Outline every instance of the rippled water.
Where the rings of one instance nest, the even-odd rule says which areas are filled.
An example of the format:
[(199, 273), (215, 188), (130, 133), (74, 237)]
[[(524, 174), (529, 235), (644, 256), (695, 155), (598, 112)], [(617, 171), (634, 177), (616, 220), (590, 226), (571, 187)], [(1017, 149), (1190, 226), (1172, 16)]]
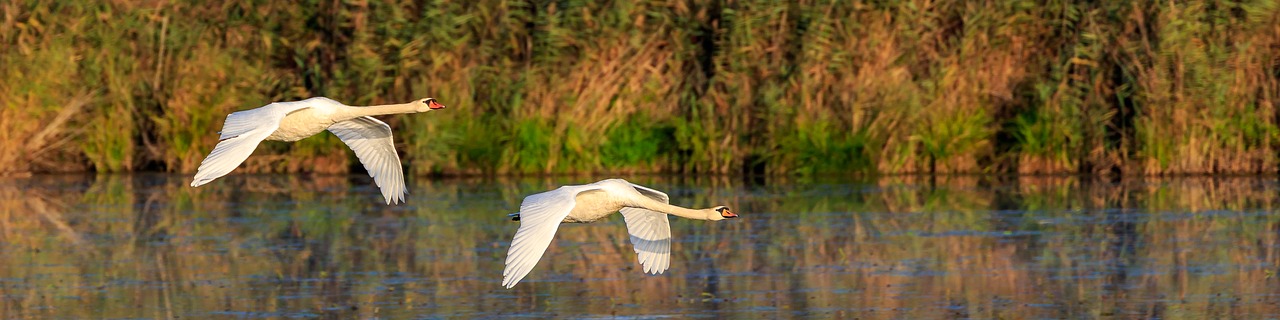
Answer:
[(697, 207), (727, 204), (744, 218), (717, 222), (671, 220), (674, 235), (672, 267), (665, 275), (651, 276), (640, 272), (619, 216), (605, 223), (564, 225), (542, 262), (513, 290), (500, 287), (505, 252), (518, 223), (506, 219), (525, 195), (594, 179), (572, 177), (504, 180), (415, 179), (407, 205), (386, 206), (366, 177), (232, 175), (200, 188), (190, 188), (183, 176), (136, 175), (132, 176), (45, 176), (0, 180), (0, 315), (4, 318), (166, 318), (191, 317), (280, 318), (369, 318), (642, 317), (1045, 318), (1148, 317), (1171, 318), (1280, 318), (1280, 185), (1273, 179), (1243, 178), (1088, 182), (1073, 178), (887, 178), (871, 181), (787, 180), (748, 184), (731, 178), (629, 177), (631, 181), (668, 191), (674, 204)]

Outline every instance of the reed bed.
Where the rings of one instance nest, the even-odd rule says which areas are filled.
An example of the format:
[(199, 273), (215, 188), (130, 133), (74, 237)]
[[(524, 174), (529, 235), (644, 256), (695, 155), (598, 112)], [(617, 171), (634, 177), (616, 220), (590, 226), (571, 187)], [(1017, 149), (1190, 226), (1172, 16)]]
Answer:
[[(1249, 174), (1277, 172), (1278, 117), (1275, 105), (1280, 86), (1280, 6), (1274, 1), (889, 1), (815, 1), (658, 0), (638, 1), (311, 1), (300, 3), (127, 1), (67, 2), (25, 0), (0, 4), (0, 145), (10, 151), (0, 156), (0, 173), (83, 171), (193, 171), (215, 143), (224, 114), (273, 102), (325, 95), (352, 105), (398, 102), (431, 95), (451, 107), (439, 113), (389, 116), (407, 167), (414, 174), (549, 174), (606, 172), (759, 173), (771, 174), (876, 173), (1078, 173), (1112, 175)], [(240, 169), (246, 172), (348, 172), (360, 166), (332, 135), (322, 135), (291, 144), (267, 143)]]

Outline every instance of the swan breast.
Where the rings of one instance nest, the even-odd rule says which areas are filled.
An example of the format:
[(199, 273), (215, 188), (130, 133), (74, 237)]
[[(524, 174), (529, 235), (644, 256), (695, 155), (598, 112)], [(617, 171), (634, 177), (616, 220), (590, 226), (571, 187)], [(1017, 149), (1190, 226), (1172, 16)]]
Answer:
[(266, 140), (291, 142), (300, 140), (317, 134), (325, 130), (334, 123), (328, 113), (318, 108), (305, 108), (290, 113), (282, 119), (279, 126), (276, 131), (266, 138)]
[(593, 190), (580, 193), (576, 196), (574, 208), (564, 220), (563, 223), (587, 223), (597, 221), (623, 208), (624, 201), (615, 197), (608, 192), (603, 190)]

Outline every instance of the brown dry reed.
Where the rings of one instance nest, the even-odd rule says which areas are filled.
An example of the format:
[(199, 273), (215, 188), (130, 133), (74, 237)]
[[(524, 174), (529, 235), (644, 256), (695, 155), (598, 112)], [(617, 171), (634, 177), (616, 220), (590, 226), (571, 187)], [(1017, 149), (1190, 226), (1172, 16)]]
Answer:
[[(198, 4), (168, 1), (103, 1), (75, 2), (22, 0), (0, 3), (0, 149), (0, 173), (83, 171), (116, 172), (147, 170), (191, 173), (215, 143), (225, 114), (274, 102), (324, 95), (352, 105), (400, 102), (423, 96), (436, 97), (451, 107), (439, 113), (388, 117), (407, 167), (414, 174), (525, 174), (637, 172), (809, 174), (830, 173), (1072, 173), (1136, 175), (1277, 173), (1277, 95), (1280, 91), (1280, 7), (1275, 1), (784, 1), (682, 0), (620, 1), (305, 1), (301, 3), (234, 1)], [(265, 143), (241, 172), (346, 172), (360, 167), (330, 134), (291, 143)]]

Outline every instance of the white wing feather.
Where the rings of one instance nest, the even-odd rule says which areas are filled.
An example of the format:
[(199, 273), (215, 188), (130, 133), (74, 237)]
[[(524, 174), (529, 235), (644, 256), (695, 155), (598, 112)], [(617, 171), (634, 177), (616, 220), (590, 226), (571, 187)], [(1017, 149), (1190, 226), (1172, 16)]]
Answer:
[[(627, 207), (620, 210), (625, 220), (630, 238), (639, 261), (646, 273), (655, 274), (661, 274), (668, 269), (670, 260), (671, 230), (667, 214), (642, 208)], [(629, 184), (643, 195), (664, 203), (669, 203), (669, 196), (662, 192), (634, 184)]]
[(503, 286), (510, 288), (524, 278), (538, 262), (548, 247), (562, 221), (566, 218), (576, 205), (576, 196), (583, 191), (599, 189), (593, 186), (565, 186), (554, 190), (527, 196), (523, 201), (520, 208), (520, 225), (512, 241), (505, 263), (505, 268), (503, 274)]
[(196, 187), (200, 186), (229, 173), (246, 160), (253, 152), (259, 143), (278, 129), (281, 121), (288, 113), (309, 107), (304, 103), (291, 102), (287, 103), (273, 103), (259, 108), (235, 112), (228, 115), (224, 123), (219, 142), (214, 149), (202, 162), (195, 175), (191, 186)]
[(385, 123), (368, 116), (335, 123), (327, 129), (336, 135), (353, 150), (358, 158), (379, 187), (388, 205), (403, 201), (407, 192), (400, 160), (394, 146), (391, 128)]

